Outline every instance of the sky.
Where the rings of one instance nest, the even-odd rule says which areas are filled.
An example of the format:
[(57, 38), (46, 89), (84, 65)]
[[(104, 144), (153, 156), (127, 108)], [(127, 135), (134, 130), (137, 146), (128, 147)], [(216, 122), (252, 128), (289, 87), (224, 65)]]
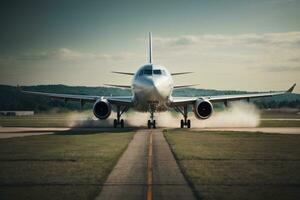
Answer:
[(113, 74), (109, 71), (119, 71), (134, 72), (148, 61), (148, 31), (153, 33), (153, 63), (165, 66), (172, 72), (192, 71), (196, 73), (178, 77), (174, 77), (175, 85), (192, 84), (199, 84), (198, 88), (226, 90), (261, 91), (270, 91), (287, 89), (292, 83), (297, 83), (296, 92), (300, 94), (300, 0), (254, 0), (250, 1), (242, 0), (237, 1), (229, 0), (167, 0), (161, 1), (153, 0), (149, 1), (139, 0), (91, 0), (87, 1), (79, 0), (2, 0), (0, 8), (0, 84), (21, 85), (61, 84), (87, 86), (101, 86), (106, 83), (111, 84), (131, 84), (131, 77)]

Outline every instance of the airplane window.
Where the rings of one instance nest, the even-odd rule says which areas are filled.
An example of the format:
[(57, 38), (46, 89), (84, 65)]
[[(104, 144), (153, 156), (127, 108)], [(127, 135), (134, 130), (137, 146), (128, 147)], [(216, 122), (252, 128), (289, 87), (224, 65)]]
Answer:
[(160, 70), (153, 70), (153, 74), (157, 75), (161, 75), (162, 73), (162, 71)]
[(142, 76), (143, 75), (143, 71), (142, 69), (139, 73), (139, 76)]
[(152, 70), (144, 70), (144, 74), (147, 75), (152, 75)]

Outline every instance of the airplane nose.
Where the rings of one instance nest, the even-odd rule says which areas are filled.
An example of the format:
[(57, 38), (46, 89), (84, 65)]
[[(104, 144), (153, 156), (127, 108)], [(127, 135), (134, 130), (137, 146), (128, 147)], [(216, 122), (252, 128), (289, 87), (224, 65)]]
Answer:
[(149, 91), (149, 92), (153, 93), (153, 92), (157, 91), (157, 85), (153, 79), (148, 79), (147, 83), (147, 87)]
[(144, 91), (146, 92), (146, 90), (148, 94), (152, 96), (153, 95), (157, 95), (159, 87), (157, 83), (152, 79), (154, 78), (147, 78), (149, 79), (145, 79), (143, 83), (144, 87)]
[(149, 89), (152, 94), (158, 97), (160, 97), (161, 93), (161, 84), (159, 82), (152, 79), (149, 83)]

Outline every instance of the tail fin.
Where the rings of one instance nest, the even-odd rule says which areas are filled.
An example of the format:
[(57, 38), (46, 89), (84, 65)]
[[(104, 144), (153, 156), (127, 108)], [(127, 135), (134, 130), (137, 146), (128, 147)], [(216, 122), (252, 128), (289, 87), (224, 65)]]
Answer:
[(153, 33), (149, 32), (149, 63), (152, 63), (153, 62), (152, 57), (152, 34)]

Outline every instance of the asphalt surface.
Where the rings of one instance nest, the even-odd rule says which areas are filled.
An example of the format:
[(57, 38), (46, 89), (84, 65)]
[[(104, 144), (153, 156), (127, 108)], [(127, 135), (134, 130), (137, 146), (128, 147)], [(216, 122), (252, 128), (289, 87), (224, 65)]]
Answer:
[(145, 199), (149, 200), (154, 199), (174, 199), (179, 200), (184, 199), (188, 200), (191, 199), (195, 199), (191, 190), (184, 178), (178, 166), (162, 133), (162, 130), (157, 129), (155, 130), (139, 130), (136, 134), (126, 150), (121, 157), (106, 181), (101, 192), (97, 198), (97, 200), (132, 199)]
[(70, 129), (71, 128), (40, 128), (22, 127), (0, 127), (0, 139), (17, 137), (21, 137), (37, 135), (42, 135), (53, 134), (60, 131), (66, 131)]
[(255, 132), (271, 133), (288, 134), (300, 134), (300, 127), (255, 127), (253, 128), (212, 128), (190, 129), (192, 130), (209, 131), (234, 131)]
[[(85, 131), (89, 132), (90, 131), (109, 132), (116, 131), (116, 129), (114, 128), (96, 128), (98, 127), (84, 128), (79, 127), (77, 128), (71, 128), (67, 127), (63, 128), (47, 127), (38, 128), (36, 127), (0, 127), (0, 139), (11, 138), (18, 137), (22, 137), (40, 135), (46, 135), (51, 134), (68, 131), (80, 131), (85, 132)], [(119, 129), (123, 131), (127, 129)], [(132, 130), (130, 128), (126, 130)]]

